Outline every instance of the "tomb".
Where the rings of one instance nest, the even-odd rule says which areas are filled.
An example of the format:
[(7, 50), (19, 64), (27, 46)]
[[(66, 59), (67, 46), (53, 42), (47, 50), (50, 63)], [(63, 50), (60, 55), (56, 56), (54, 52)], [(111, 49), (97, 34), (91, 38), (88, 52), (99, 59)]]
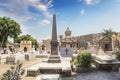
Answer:
[(111, 71), (119, 71), (120, 63), (120, 61), (119, 61), (116, 59), (106, 54), (103, 50), (103, 49), (100, 48), (97, 55), (93, 58), (95, 58), (95, 64), (98, 69), (106, 70)]
[[(45, 74), (57, 74), (64, 75), (65, 72), (66, 76), (70, 76), (71, 74), (71, 70), (70, 59), (66, 58), (62, 58), (58, 52), (58, 47), (57, 32), (56, 21), (56, 17), (57, 16), (53, 15), (53, 20), (52, 35), (52, 39), (50, 45), (51, 43), (51, 53), (48, 57), (47, 60), (43, 61), (37, 65), (38, 64), (36, 64), (27, 69), (27, 75), (34, 76), (38, 75), (37, 74), (38, 70), (40, 72), (38, 73)], [(36, 66), (38, 67), (33, 67), (35, 66), (38, 65)], [(35, 73), (36, 75), (34, 75)]]

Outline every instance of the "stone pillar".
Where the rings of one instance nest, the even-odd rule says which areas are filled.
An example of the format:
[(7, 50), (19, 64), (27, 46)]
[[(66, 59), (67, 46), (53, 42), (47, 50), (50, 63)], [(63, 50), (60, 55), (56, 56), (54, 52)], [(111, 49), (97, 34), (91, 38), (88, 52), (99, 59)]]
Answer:
[(60, 63), (61, 62), (60, 57), (58, 53), (58, 46), (57, 33), (56, 20), (56, 15), (53, 15), (53, 20), (52, 33), (52, 39), (50, 45), (51, 43), (51, 55), (49, 56), (48, 63)]

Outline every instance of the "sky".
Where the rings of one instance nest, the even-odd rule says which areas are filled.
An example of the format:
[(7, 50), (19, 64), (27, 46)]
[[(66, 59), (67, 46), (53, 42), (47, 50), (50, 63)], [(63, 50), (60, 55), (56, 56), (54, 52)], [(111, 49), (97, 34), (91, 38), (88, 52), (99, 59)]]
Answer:
[(99, 33), (103, 31), (103, 29), (112, 29), (113, 31), (120, 32), (120, 0), (0, 0), (0, 17), (6, 16), (9, 17), (19, 23), (21, 27), (22, 33), (21, 35), (29, 34), (35, 38), (39, 41), (41, 41), (44, 39), (46, 39), (51, 38), (52, 26), (52, 18), (53, 14), (56, 14), (57, 20), (57, 31), (58, 35), (63, 35), (68, 26), (72, 32), (72, 36), (77, 36), (89, 34), (94, 33)]

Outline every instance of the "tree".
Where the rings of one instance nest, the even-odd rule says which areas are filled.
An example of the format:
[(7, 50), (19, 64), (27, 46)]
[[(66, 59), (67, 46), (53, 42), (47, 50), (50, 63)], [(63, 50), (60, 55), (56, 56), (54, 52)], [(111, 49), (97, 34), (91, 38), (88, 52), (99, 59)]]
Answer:
[(113, 34), (117, 35), (117, 33), (113, 31), (111, 30), (113, 29), (103, 29), (102, 35), (105, 36), (113, 37), (112, 36)]
[(0, 17), (0, 48), (2, 48), (6, 46), (8, 41), (8, 37), (15, 38), (21, 33), (20, 25), (15, 21), (11, 19), (8, 17)]
[(32, 41), (32, 45), (34, 45), (36, 49), (38, 48), (38, 44), (37, 40), (32, 37), (33, 36), (26, 34), (28, 35), (23, 35), (16, 38), (15, 37), (15, 42), (18, 43), (19, 43), (23, 40), (28, 40)]
[(24, 71), (25, 70), (21, 69), (22, 65), (23, 64), (18, 62), (16, 66), (16, 67), (11, 66), (10, 70), (7, 70), (3, 75), (1, 78), (1, 80), (21, 80), (21, 75), (25, 74), (24, 73)]

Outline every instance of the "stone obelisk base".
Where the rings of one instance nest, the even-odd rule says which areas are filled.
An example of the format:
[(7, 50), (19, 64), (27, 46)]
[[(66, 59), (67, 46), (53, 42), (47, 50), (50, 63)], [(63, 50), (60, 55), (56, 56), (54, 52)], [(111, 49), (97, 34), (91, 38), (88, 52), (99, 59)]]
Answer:
[(48, 61), (48, 63), (61, 63), (61, 60), (59, 55), (50, 55)]

